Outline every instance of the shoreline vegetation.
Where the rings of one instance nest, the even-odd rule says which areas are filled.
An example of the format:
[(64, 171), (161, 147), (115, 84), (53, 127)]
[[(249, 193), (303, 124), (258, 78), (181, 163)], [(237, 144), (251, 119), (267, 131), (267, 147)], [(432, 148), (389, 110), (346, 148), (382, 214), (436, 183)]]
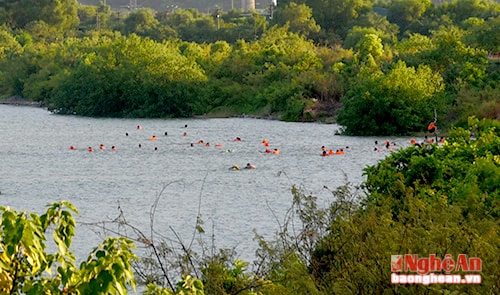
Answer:
[(439, 130), (466, 126), (470, 116), (500, 120), (500, 63), (497, 58), (500, 48), (497, 41), (500, 4), (491, 0), (476, 2), (461, 0), (440, 3), (429, 1), (387, 1), (305, 0), (300, 3), (284, 0), (271, 7), (275, 18), (261, 11), (221, 10), (205, 13), (192, 9), (176, 8), (170, 11), (154, 11), (144, 8), (133, 9), (126, 12), (116, 11), (104, 3), (97, 5), (81, 5), (74, 1), (63, 0), (58, 7), (33, 2), (33, 10), (27, 11), (21, 3), (0, 4), (5, 22), (0, 29), (0, 95), (6, 97), (23, 97), (34, 103), (17, 99), (1, 102), (20, 105), (42, 105), (53, 113), (95, 117), (134, 118), (206, 118), (247, 117), (295, 122), (337, 123), (343, 127), (342, 134), (361, 136), (405, 136), (425, 132), (429, 123), (437, 117)]
[[(195, 115), (191, 118), (201, 119), (220, 118), (250, 118), (254, 119), (275, 120), (280, 120), (279, 116), (266, 115), (248, 114), (238, 114), (234, 113), (234, 114), (227, 112), (211, 112), (213, 113), (208, 113), (201, 115)], [(0, 98), (0, 105), (5, 105), (26, 106), (35, 107), (46, 108), (45, 104), (41, 102), (33, 101), (23, 98), (19, 96), (13, 96), (6, 98)], [(319, 121), (313, 121), (317, 123), (322, 123)]]
[(44, 107), (44, 104), (40, 102), (32, 101), (23, 98), (18, 96), (10, 96), (12, 97), (4, 98), (0, 98), (0, 104), (7, 105), (25, 106), (40, 107)]

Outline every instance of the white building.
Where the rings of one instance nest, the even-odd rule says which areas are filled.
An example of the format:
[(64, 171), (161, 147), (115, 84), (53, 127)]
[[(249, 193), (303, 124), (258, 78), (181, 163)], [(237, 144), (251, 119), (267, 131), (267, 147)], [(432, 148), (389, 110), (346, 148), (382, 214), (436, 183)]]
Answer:
[(255, 10), (255, 0), (241, 0), (241, 6), (242, 10), (246, 11)]

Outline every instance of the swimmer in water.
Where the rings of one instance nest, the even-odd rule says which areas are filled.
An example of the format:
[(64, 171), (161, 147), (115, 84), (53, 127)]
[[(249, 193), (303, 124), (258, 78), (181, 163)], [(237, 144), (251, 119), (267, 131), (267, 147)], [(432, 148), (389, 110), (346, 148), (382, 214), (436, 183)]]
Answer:
[(247, 166), (246, 164), (245, 169), (256, 169), (256, 166), (254, 165), (249, 164), (251, 163), (247, 163)]
[(240, 167), (237, 165), (233, 165), (228, 169), (231, 170), (240, 170)]

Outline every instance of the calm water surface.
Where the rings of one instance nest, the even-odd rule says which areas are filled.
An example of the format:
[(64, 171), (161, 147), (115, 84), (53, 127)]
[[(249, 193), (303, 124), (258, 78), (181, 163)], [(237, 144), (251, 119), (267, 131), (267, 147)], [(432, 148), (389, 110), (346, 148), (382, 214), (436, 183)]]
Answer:
[[(296, 185), (317, 196), (320, 203), (325, 205), (332, 200), (332, 195), (325, 187), (332, 189), (348, 181), (358, 184), (363, 180), (362, 169), (388, 155), (390, 151), (374, 152), (374, 141), (394, 140), (400, 147), (407, 144), (408, 138), (349, 137), (334, 135), (340, 126), (329, 124), (305, 123), (290, 123), (246, 118), (165, 120), (157, 119), (101, 119), (54, 115), (41, 108), (0, 105), (0, 205), (42, 213), (49, 203), (63, 199), (72, 202), (79, 210), (77, 235), (72, 250), (79, 256), (85, 255), (101, 240), (86, 223), (114, 219), (119, 215), (118, 206), (122, 209), (128, 222), (144, 230), (149, 228), (149, 212), (156, 198), (160, 196), (155, 219), (156, 230), (172, 238), (171, 226), (185, 241), (190, 242), (199, 206), (209, 236), (214, 231), (216, 246), (221, 247), (234, 247), (241, 258), (251, 261), (257, 246), (253, 239), (253, 229), (266, 237), (272, 237), (278, 226), (275, 216), (281, 219), (292, 203), (291, 186)], [(336, 150), (342, 148), (346, 150), (345, 155), (321, 157), (321, 146)], [(242, 167), (251, 162), (258, 167), (254, 170), (231, 171), (227, 168), (235, 164)], [(266, 154), (262, 139), (269, 141), (271, 149), (278, 148), (281, 155)], [(196, 144), (200, 140), (210, 143), (210, 147)], [(86, 152), (89, 145), (96, 150), (92, 153)], [(99, 150), (99, 144), (105, 145), (107, 150)], [(243, 142), (234, 142), (235, 137), (240, 137)], [(136, 125), (141, 125), (143, 130), (137, 130)], [(155, 134), (157, 141), (149, 140)], [(78, 150), (69, 150), (73, 144)], [(116, 151), (110, 150), (113, 145), (117, 147)]]

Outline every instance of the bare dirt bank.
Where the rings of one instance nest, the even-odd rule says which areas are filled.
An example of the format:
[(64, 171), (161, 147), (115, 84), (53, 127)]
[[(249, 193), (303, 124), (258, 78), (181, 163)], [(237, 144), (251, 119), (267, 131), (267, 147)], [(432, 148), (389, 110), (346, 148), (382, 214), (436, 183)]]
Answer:
[(31, 101), (18, 96), (11, 96), (13, 97), (4, 98), (0, 98), (0, 104), (12, 105), (27, 106), (42, 107), (43, 105), (41, 102)]

